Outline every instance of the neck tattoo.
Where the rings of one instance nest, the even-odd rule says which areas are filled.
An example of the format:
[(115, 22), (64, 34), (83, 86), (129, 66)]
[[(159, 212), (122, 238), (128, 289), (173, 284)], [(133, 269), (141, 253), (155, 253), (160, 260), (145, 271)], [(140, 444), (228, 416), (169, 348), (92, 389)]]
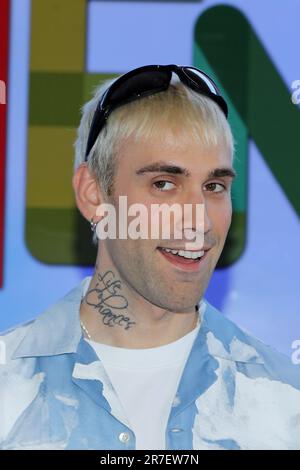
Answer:
[(110, 327), (119, 326), (127, 330), (131, 328), (136, 324), (126, 315), (126, 310), (128, 306), (128, 302), (125, 296), (121, 295), (120, 292), (122, 288), (122, 284), (120, 280), (115, 278), (113, 271), (106, 271), (103, 275), (99, 272), (97, 272), (97, 280), (95, 288), (89, 290), (81, 301), (92, 307), (100, 314), (103, 324)]
[[(136, 324), (135, 322), (130, 320), (130, 318), (123, 313), (117, 314), (113, 312), (114, 309), (121, 310), (125, 310), (128, 306), (128, 302), (126, 298), (118, 293), (122, 286), (121, 281), (117, 279), (112, 271), (108, 271), (103, 274), (97, 273), (97, 279), (96, 288), (90, 289), (82, 299), (81, 303), (85, 303), (97, 310), (101, 316), (103, 324), (110, 327), (119, 326), (123, 327), (126, 331)], [(92, 336), (81, 319), (80, 324), (84, 333), (89, 340), (92, 340)], [(201, 320), (198, 305), (196, 305), (195, 309), (197, 316), (197, 321), (194, 328), (198, 327)], [(95, 302), (95, 293), (96, 295), (97, 302)], [(91, 299), (92, 295), (94, 300)]]

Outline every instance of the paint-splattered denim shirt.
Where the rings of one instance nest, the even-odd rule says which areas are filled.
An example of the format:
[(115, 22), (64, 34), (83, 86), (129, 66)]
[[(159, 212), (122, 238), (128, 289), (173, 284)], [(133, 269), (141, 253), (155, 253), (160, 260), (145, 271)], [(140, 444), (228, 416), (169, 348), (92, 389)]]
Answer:
[[(90, 278), (86, 278), (67, 295), (35, 320), (1, 335), (0, 386), (0, 449), (135, 449), (135, 436), (131, 429), (118, 397), (98, 357), (90, 345), (83, 339), (79, 319), (80, 300)], [(278, 353), (240, 329), (204, 300), (202, 304), (202, 323), (185, 366), (171, 410), (166, 430), (166, 449), (300, 449), (300, 366), (293, 365), (290, 359)]]

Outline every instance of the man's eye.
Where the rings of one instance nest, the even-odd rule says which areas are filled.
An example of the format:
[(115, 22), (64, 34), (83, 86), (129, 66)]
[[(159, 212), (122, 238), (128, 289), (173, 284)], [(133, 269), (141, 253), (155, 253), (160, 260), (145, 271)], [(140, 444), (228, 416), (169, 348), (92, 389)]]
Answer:
[(222, 192), (226, 190), (226, 186), (220, 183), (210, 183), (205, 186), (206, 190), (207, 190), (211, 192), (218, 193)]
[(164, 180), (160, 180), (153, 183), (153, 184), (155, 187), (157, 189), (161, 191), (168, 191), (174, 188), (175, 186), (175, 184), (169, 181)]

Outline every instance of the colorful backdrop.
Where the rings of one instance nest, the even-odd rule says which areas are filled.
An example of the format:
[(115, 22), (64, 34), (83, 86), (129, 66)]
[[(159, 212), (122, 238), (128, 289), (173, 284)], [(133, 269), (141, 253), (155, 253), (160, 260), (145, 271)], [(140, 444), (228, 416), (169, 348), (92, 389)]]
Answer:
[(79, 215), (75, 207), (71, 184), (73, 160), (73, 144), (80, 114), (80, 107), (91, 95), (92, 90), (99, 81), (147, 63), (167, 63), (190, 64), (203, 68), (215, 78), (230, 104), (230, 119), (237, 145), (235, 164), (238, 176), (233, 189), (233, 221), (224, 252), (207, 292), (207, 298), (227, 316), (264, 341), (291, 355), (291, 343), (300, 337), (300, 235), (299, 214), (300, 210), (299, 151), (300, 117), (299, 106), (291, 101), (293, 81), (300, 79), (300, 68), (297, 51), (300, 35), (298, 22), (300, 7), (299, 0), (230, 0), (226, 2), (214, 0), (192, 1), (161, 1), (31, 0), (0, 0), (0, 79), (7, 83), (7, 105), (0, 105), (0, 181), (0, 271), (1, 275), (0, 304), (0, 330), (4, 329), (34, 317), (91, 272), (95, 252), (90, 242), (89, 226)]

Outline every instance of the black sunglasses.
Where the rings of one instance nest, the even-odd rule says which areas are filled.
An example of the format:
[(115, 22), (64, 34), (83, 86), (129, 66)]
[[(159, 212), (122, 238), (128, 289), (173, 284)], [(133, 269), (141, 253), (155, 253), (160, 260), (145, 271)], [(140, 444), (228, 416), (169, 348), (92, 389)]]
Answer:
[(101, 130), (104, 126), (108, 117), (113, 110), (122, 105), (131, 102), (140, 98), (164, 91), (169, 87), (172, 76), (172, 72), (176, 73), (181, 82), (193, 90), (210, 98), (221, 108), (227, 119), (228, 115), (228, 110), (227, 103), (221, 95), (214, 81), (204, 72), (194, 67), (171, 65), (148, 65), (133, 70), (121, 76), (106, 90), (98, 104), (90, 127), (85, 157), (85, 162)]

